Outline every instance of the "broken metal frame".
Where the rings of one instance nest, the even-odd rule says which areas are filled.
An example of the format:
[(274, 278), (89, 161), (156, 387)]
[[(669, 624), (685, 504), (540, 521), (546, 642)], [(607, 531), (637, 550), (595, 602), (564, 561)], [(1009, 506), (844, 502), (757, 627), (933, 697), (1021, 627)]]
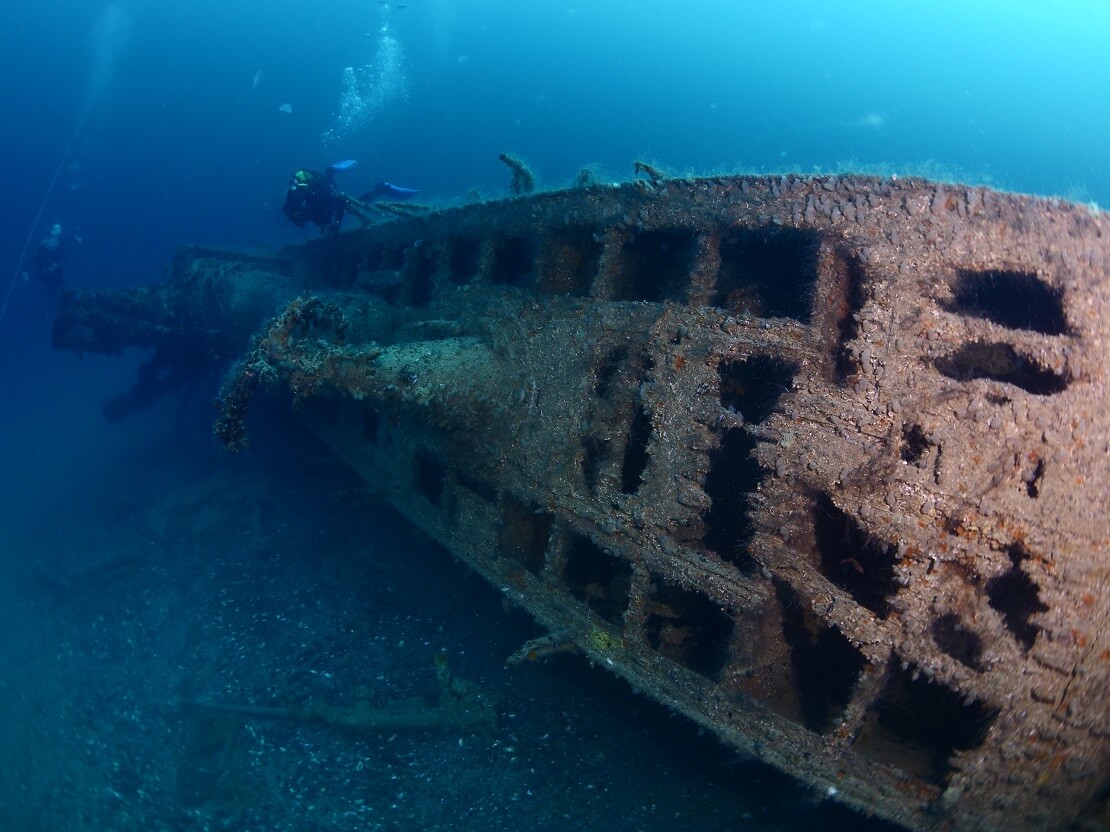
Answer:
[(483, 733), (492, 733), (496, 730), (497, 716), (494, 700), (476, 684), (451, 676), (446, 655), (437, 654), (434, 664), (439, 694), (430, 705), (421, 696), (377, 706), (365, 701), (345, 706), (314, 700), (297, 706), (261, 706), (209, 701), (191, 701), (180, 703), (182, 711), (209, 711), (251, 718), (275, 719), (310, 724), (317, 724), (343, 731), (365, 734), (399, 730), (462, 729)]

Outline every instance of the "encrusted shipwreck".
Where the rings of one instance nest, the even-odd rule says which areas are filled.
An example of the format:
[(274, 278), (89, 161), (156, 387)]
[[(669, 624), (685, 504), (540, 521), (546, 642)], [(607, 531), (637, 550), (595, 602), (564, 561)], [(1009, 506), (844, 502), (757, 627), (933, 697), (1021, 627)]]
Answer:
[(68, 295), (58, 311), (56, 343), (75, 350), (153, 349), (145, 375), (112, 412), (127, 412), (201, 368), (246, 353), (224, 391), (217, 432), (232, 448), (241, 443), (251, 396), (290, 391), (308, 426), (390, 503), (536, 617), (554, 636), (534, 651), (575, 648), (736, 747), (812, 785), (822, 795), (917, 829), (1046, 830), (1106, 824), (1110, 776), (1110, 592), (1110, 395), (1110, 220), (1084, 206), (916, 179), (782, 176), (668, 179), (647, 167), (648, 179), (548, 192), (400, 217), (270, 254), (183, 248), (167, 283), (153, 288)]

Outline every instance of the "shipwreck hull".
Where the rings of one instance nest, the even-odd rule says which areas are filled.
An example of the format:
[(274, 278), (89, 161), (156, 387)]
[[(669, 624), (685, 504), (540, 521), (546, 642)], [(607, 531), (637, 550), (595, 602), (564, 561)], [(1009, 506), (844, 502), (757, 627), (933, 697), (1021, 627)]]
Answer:
[[(916, 829), (1066, 829), (1105, 815), (1108, 788), (1110, 483), (1108, 222), (1083, 206), (916, 180), (798, 176), (651, 180), (546, 193), (406, 217), (285, 250), (277, 257), (183, 249), (170, 282), (154, 290), (161, 308), (177, 308), (162, 333), (176, 348), (204, 330), (213, 361), (245, 348), (245, 331), (263, 325), (226, 394), (218, 432), (233, 447), (242, 441), (244, 413), (256, 388), (291, 390), (309, 426), (384, 498), (547, 626), (553, 650), (572, 645), (637, 688), (707, 727), (740, 751), (789, 772), (830, 798)], [(64, 300), (54, 335), (59, 345), (83, 350), (141, 342), (165, 365), (157, 332), (130, 338), (126, 316), (108, 317), (129, 294), (72, 295)]]

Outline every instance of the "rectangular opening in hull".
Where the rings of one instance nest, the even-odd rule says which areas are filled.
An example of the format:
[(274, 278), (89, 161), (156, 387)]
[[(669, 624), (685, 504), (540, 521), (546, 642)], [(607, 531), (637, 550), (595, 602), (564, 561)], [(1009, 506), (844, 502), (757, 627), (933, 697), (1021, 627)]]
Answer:
[(868, 533), (857, 520), (838, 507), (828, 495), (820, 494), (815, 497), (813, 508), (814, 537), (816, 543), (819, 569), (828, 580), (850, 594), (855, 601), (883, 617), (889, 612), (891, 599), (896, 591), (894, 568), (897, 559), (894, 547)]
[(508, 495), (504, 495), (502, 501), (502, 522), (498, 538), (499, 549), (501, 554), (516, 561), (535, 575), (543, 571), (546, 550), (552, 527), (552, 516), (534, 504), (526, 504)]
[(756, 440), (740, 427), (724, 432), (719, 448), (710, 453), (710, 469), (705, 481), (705, 490), (711, 500), (711, 506), (705, 517), (705, 545), (723, 560), (734, 564), (744, 572), (751, 572), (757, 567), (749, 549), (754, 529), (749, 513), (750, 497), (757, 489), (764, 473), (752, 454), (756, 446)]
[(790, 229), (738, 229), (727, 234), (720, 247), (720, 265), (713, 305), (727, 310), (733, 314), (750, 314), (757, 317), (788, 317), (808, 324), (816, 272), (820, 237), (816, 233)]
[(490, 280), (494, 284), (524, 287), (532, 281), (535, 259), (535, 247), (532, 241), (523, 237), (506, 237), (494, 241), (494, 256)]
[(464, 285), (470, 283), (478, 273), (481, 248), (479, 240), (466, 237), (460, 237), (453, 240), (450, 245), (448, 257), (449, 280), (456, 285)]
[(978, 271), (959, 269), (952, 291), (952, 300), (944, 306), (948, 311), (967, 316), (982, 318), (1011, 329), (1034, 331), (1049, 335), (1061, 335), (1069, 332), (1063, 304), (1063, 291), (1048, 284), (1031, 272), (1005, 270)]
[(944, 375), (959, 381), (969, 381), (982, 378), (1016, 386), (1034, 395), (1046, 396), (1062, 392), (1068, 387), (1068, 379), (1065, 375), (1039, 365), (1035, 359), (1020, 353), (1011, 345), (1004, 343), (976, 341), (966, 344), (955, 352), (936, 361), (936, 367)]
[(414, 474), (416, 489), (434, 506), (441, 507), (446, 483), (446, 467), (435, 455), (427, 451), (422, 451), (415, 457), (415, 470)]
[(695, 247), (696, 235), (685, 229), (667, 229), (643, 232), (634, 237), (625, 247), (620, 277), (614, 290), (614, 300), (661, 302), (668, 300), (682, 301), (686, 297)]
[(628, 605), (632, 571), (630, 564), (606, 552), (590, 539), (572, 532), (567, 550), (563, 578), (570, 593), (604, 619), (614, 624), (620, 625)]
[(740, 413), (746, 422), (756, 424), (765, 421), (775, 409), (783, 396), (792, 389), (793, 380), (798, 371), (798, 365), (767, 354), (757, 354), (739, 361), (722, 362), (718, 368), (720, 401), (722, 406)]
[(943, 685), (927, 679), (911, 665), (893, 671), (874, 708), (868, 715), (855, 747), (862, 754), (879, 762), (891, 765), (936, 787), (943, 788), (953, 773), (952, 758), (957, 752), (975, 748), (984, 741), (997, 712), (980, 702), (965, 703), (962, 697)]
[(728, 647), (733, 629), (732, 621), (720, 606), (705, 596), (665, 582), (658, 576), (653, 576), (651, 594), (646, 603), (647, 618), (644, 633), (651, 647), (671, 660), (695, 672), (712, 679), (717, 677), (728, 659)]
[(567, 229), (551, 237), (546, 244), (538, 289), (545, 292), (578, 296), (587, 295), (599, 265), (603, 247), (597, 236), (597, 229), (590, 227)]
[(839, 630), (817, 620), (800, 600), (794, 590), (785, 584), (779, 582), (776, 586), (783, 617), (783, 636), (790, 648), (791, 668), (802, 720), (808, 729), (821, 733), (828, 731), (845, 708), (865, 663), (864, 657)]

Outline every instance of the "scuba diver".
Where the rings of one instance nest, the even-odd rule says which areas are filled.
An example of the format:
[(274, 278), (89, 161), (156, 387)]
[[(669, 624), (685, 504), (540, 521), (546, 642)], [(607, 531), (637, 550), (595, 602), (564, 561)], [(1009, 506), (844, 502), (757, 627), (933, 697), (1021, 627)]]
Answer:
[(347, 212), (353, 213), (365, 224), (372, 221), (367, 207), (369, 203), (386, 198), (395, 200), (408, 199), (415, 195), (418, 191), (392, 185), (388, 183), (380, 183), (359, 200), (337, 191), (334, 181), (335, 172), (351, 169), (357, 164), (356, 160), (348, 159), (329, 166), (323, 174), (314, 170), (302, 169), (295, 173), (286, 192), (282, 212), (297, 227), (302, 228), (309, 223), (315, 223), (323, 232), (334, 233), (338, 231)]
[(328, 167), (325, 173), (307, 169), (298, 170), (291, 179), (290, 186), (286, 192), (282, 212), (299, 229), (312, 222), (325, 232), (337, 232), (353, 199), (338, 191), (334, 183), (334, 176), (337, 171), (349, 169), (356, 164), (355, 160), (344, 160)]
[(55, 223), (47, 236), (40, 241), (30, 270), (23, 275), (25, 280), (33, 277), (44, 286), (51, 301), (55, 301), (64, 285), (64, 279), (62, 269), (62, 260), (66, 244), (66, 238), (63, 234), (63, 229), (61, 223)]

